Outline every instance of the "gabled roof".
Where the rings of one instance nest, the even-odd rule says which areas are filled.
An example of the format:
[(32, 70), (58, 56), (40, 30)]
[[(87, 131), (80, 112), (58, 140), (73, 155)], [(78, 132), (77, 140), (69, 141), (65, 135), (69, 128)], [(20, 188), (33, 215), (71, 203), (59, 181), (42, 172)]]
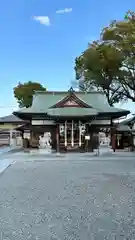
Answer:
[[(40, 114), (46, 114), (48, 113), (48, 109), (55, 105), (59, 102), (61, 101), (68, 96), (69, 96), (69, 92), (59, 92), (61, 91), (55, 92), (47, 92), (40, 91), (36, 92), (33, 98), (33, 102), (31, 107), (29, 108), (25, 108), (21, 109), (17, 112), (14, 113), (21, 116), (28, 113), (35, 114), (35, 113)], [(123, 116), (129, 114), (127, 113), (131, 113), (127, 110), (119, 109), (114, 107), (110, 107), (107, 101), (106, 97), (103, 92), (86, 92), (88, 93), (80, 92), (74, 92), (74, 94), (80, 101), (85, 103), (87, 105), (92, 108), (100, 114), (101, 113), (106, 113), (110, 114), (113, 113), (113, 115), (119, 115)], [(69, 112), (67, 108), (67, 115), (70, 115), (70, 110)], [(81, 108), (79, 110), (81, 115), (82, 108)]]
[(0, 118), (0, 123), (21, 123), (25, 121), (21, 119), (12, 114), (11, 115), (5, 116)]
[(74, 91), (71, 92), (70, 92), (61, 100), (60, 100), (52, 106), (50, 107), (53, 108), (68, 107), (68, 106), (73, 107), (71, 106), (78, 107), (91, 108), (91, 106), (87, 103), (81, 99), (76, 95)]
[(25, 127), (26, 124), (19, 124), (21, 125), (18, 124), (17, 126), (13, 125), (11, 126), (13, 127), (7, 128), (2, 129), (4, 128), (0, 128), (0, 133), (10, 132), (11, 130), (14, 131), (22, 129), (24, 127)]

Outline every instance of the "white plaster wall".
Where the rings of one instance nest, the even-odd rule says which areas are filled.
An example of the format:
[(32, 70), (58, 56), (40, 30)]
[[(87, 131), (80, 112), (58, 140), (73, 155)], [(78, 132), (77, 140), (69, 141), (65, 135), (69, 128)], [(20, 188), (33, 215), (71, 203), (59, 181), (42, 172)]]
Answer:
[(21, 136), (17, 136), (19, 137), (16, 137), (16, 145), (22, 147), (23, 145), (23, 140)]
[(16, 139), (17, 138), (10, 138), (10, 145), (13, 149), (14, 148), (17, 146)]
[(32, 122), (32, 125), (54, 125), (55, 124), (54, 121), (50, 120), (32, 120), (31, 124)]

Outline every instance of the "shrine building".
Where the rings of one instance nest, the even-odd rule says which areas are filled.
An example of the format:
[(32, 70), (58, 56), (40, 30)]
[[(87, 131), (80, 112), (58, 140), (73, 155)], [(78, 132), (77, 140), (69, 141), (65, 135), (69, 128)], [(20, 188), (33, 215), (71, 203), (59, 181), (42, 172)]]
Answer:
[(24, 137), (29, 139), (29, 147), (31, 148), (39, 146), (39, 136), (43, 136), (45, 132), (50, 132), (52, 141), (52, 148), (58, 152), (71, 150), (84, 151), (91, 151), (95, 148), (97, 144), (94, 139), (94, 136), (97, 136), (100, 131), (108, 129), (111, 131), (113, 128), (113, 120), (128, 115), (130, 111), (112, 107), (108, 103), (106, 97), (103, 92), (86, 92), (74, 91), (71, 87), (68, 92), (62, 91), (39, 91), (35, 92), (33, 99), (32, 106), (28, 108), (23, 108), (13, 113), (13, 114), (22, 119), (28, 121), (21, 130), (23, 131)]

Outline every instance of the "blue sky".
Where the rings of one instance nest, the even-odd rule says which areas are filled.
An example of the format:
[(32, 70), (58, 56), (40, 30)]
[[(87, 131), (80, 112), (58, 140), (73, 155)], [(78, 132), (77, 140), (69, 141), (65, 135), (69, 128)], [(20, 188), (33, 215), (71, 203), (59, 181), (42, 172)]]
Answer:
[[(129, 0), (128, 1), (116, 0), (111, 1), (105, 0), (100, 1), (80, 0), (52, 0), (48, 1), (42, 0), (1, 0), (0, 15), (0, 30), (1, 34), (0, 41), (0, 77), (2, 85), (2, 89), (0, 97), (0, 116), (9, 114), (12, 110), (16, 109), (16, 101), (13, 96), (13, 87), (17, 85), (18, 81), (24, 82), (29, 80), (34, 81), (38, 81), (45, 85), (48, 90), (65, 90), (69, 87), (72, 80), (74, 80), (74, 59), (87, 47), (87, 43), (94, 39), (98, 39), (101, 30), (104, 26), (108, 25), (111, 20), (116, 19), (122, 19), (126, 11), (130, 9), (135, 11), (135, 0)], [(133, 111), (133, 104), (129, 103), (125, 107), (129, 108)], [(45, 18), (38, 18), (41, 16)]]

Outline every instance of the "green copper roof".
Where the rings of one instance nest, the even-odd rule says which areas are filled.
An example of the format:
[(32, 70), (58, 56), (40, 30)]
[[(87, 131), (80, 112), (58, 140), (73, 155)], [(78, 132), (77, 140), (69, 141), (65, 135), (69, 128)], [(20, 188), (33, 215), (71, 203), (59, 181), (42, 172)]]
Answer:
[(0, 123), (22, 123), (25, 121), (13, 115), (9, 115), (7, 116), (1, 117), (0, 119)]
[(47, 114), (51, 116), (70, 116), (68, 115), (73, 116), (93, 116), (98, 114), (98, 113), (95, 109), (91, 108), (86, 108), (70, 107), (66, 107), (64, 108), (52, 108), (48, 109)]
[[(19, 110), (18, 113), (23, 113), (21, 114), (30, 113), (47, 113), (49, 108), (64, 99), (69, 93), (67, 92), (36, 92), (33, 98), (33, 102), (31, 107), (29, 108), (24, 108)], [(102, 92), (90, 92), (86, 93), (82, 92), (75, 92), (76, 97), (78, 98), (85, 103), (89, 105), (98, 112), (101, 113), (117, 113), (121, 112), (124, 115), (129, 113), (129, 111), (112, 107), (110, 107), (105, 96)], [(83, 109), (81, 108), (79, 108), (76, 110), (81, 112), (79, 113), (77, 113), (82, 115)], [(70, 108), (66, 110), (69, 116), (72, 110), (70, 112), (71, 107), (68, 107)]]

